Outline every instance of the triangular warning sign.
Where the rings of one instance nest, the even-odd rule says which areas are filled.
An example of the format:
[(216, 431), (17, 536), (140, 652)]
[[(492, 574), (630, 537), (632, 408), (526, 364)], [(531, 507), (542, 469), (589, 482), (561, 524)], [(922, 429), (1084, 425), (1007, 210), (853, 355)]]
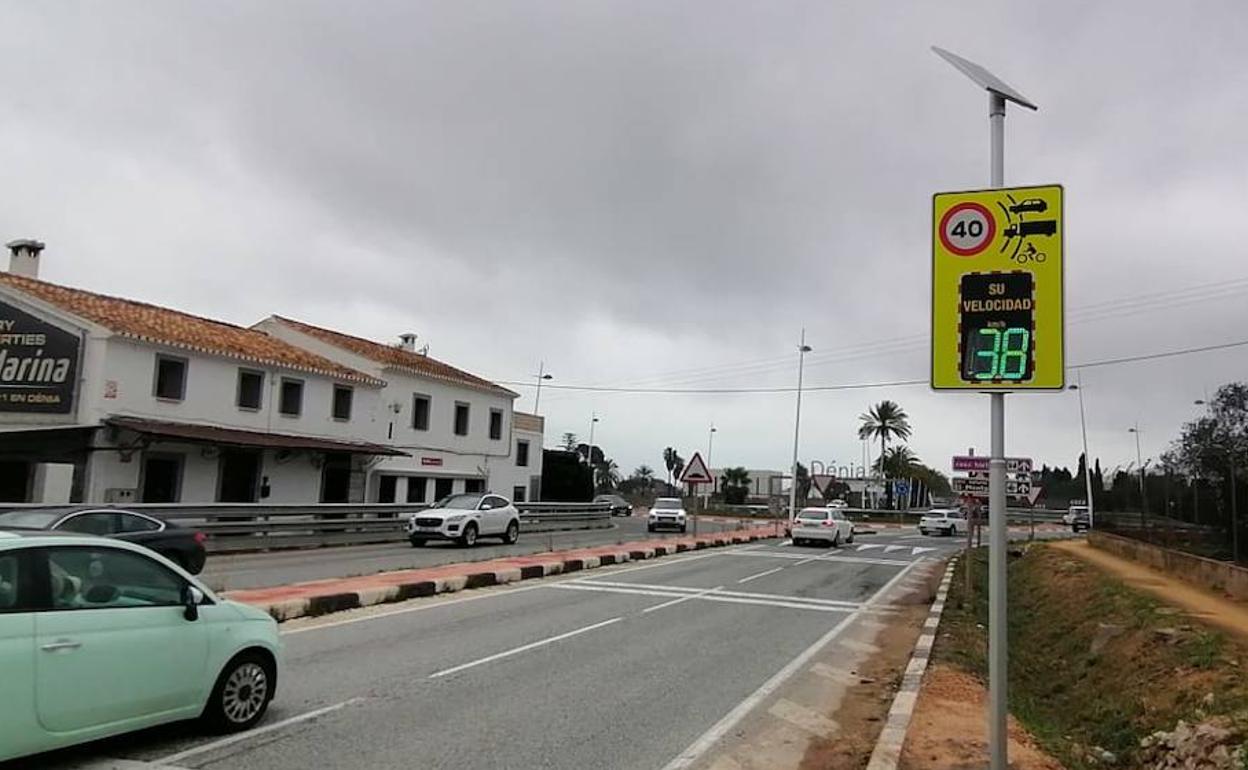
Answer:
[(685, 466), (680, 477), (682, 483), (690, 484), (713, 483), (713, 477), (705, 463), (701, 457), (699, 452), (695, 452), (692, 457)]
[(821, 495), (825, 495), (831, 484), (836, 481), (836, 477), (829, 474), (813, 474), (810, 478), (817, 492)]

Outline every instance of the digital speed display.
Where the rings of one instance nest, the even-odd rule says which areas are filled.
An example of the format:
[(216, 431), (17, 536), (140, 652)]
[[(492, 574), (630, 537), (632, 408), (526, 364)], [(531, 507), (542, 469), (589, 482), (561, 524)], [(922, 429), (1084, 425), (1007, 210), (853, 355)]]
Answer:
[(1026, 382), (1032, 378), (1034, 367), (1034, 278), (1032, 272), (1016, 271), (1004, 273), (966, 273), (961, 276), (959, 291), (959, 344), (961, 377), (965, 382), (994, 383)]

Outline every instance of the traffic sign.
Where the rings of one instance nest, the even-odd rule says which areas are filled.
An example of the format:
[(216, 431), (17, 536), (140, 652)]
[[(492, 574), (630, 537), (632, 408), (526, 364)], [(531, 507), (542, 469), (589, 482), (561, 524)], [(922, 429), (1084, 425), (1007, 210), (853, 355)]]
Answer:
[(835, 482), (836, 476), (829, 474), (811, 474), (811, 481), (816, 491), (821, 495), (825, 495), (831, 484)]
[(1026, 390), (1056, 390), (1064, 388), (1064, 263), (1063, 188), (1059, 185), (1039, 186), (936, 194), (933, 198), (933, 241), (931, 386), (935, 389), (995, 391)]
[(699, 452), (695, 452), (690, 460), (685, 466), (679, 479), (682, 483), (691, 484), (713, 483), (713, 477), (709, 469), (701, 457)]
[[(952, 461), (953, 471), (968, 471), (987, 472), (989, 468), (990, 457), (974, 455), (972, 456), (953, 456)], [(1025, 473), (1031, 473), (1034, 467), (1032, 458), (1026, 457), (1006, 457), (1006, 470), (1008, 474)]]
[[(981, 497), (987, 497), (989, 493), (989, 483), (987, 479), (974, 479), (959, 477), (951, 478), (953, 492), (957, 494), (966, 494)], [(1010, 497), (1028, 497), (1031, 492), (1031, 483), (1027, 481), (1012, 481), (1006, 481), (1006, 494)]]

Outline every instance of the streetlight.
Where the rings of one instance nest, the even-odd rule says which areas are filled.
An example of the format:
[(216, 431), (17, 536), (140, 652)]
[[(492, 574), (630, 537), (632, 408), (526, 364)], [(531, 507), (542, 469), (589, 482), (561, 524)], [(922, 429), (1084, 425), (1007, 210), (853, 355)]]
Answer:
[(1147, 505), (1145, 487), (1145, 467), (1141, 459), (1140, 440), (1140, 431), (1137, 423), (1127, 431), (1134, 434), (1137, 452), (1137, 464), (1139, 467), (1139, 480), (1141, 499), (1141, 525), (1146, 528)]
[(1082, 440), (1085, 465), (1085, 481), (1088, 515), (1088, 526), (1090, 531), (1094, 526), (1094, 503), (1091, 476), (1091, 459), (1088, 448), (1083, 393), (1081, 386), (1081, 370), (1077, 370), (1078, 384), (1071, 384), (1067, 389), (1077, 391), (1079, 400)]
[(594, 446), (594, 435), (595, 427), (599, 420), (595, 412), (591, 412), (591, 419), (586, 459), (591, 476), (591, 486), (596, 494), (596, 482), (592, 454)]
[(799, 367), (797, 387), (795, 425), (791, 472), (791, 481), (789, 515), (790, 520), (796, 513), (798, 452), (799, 448), (801, 400), (805, 353), (811, 352), (812, 348), (805, 344), (805, 328), (801, 332), (799, 347)]
[(534, 410), (534, 414), (539, 414), (540, 396), (542, 384), (544, 380), (549, 380), (553, 379), (552, 375), (544, 371), (544, 360), (539, 363), (539, 373), (535, 375), (537, 384), (536, 389)]
[[(1238, 448), (1232, 436), (1228, 433), (1228, 462), (1230, 489), (1232, 549), (1233, 562), (1238, 563), (1239, 557), (1238, 520), (1237, 509), (1235, 452)], [(1197, 400), (1194, 404), (1205, 405), (1207, 401)], [(1215, 430), (1217, 425), (1215, 416)]]
[[(715, 482), (712, 467), (712, 457), (713, 439), (717, 429), (712, 422), (709, 428), (708, 437), (708, 449), (706, 462), (708, 471), (712, 475), (711, 494), (715, 491), (714, 486)], [(708, 496), (708, 504), (709, 502), (709, 494)]]

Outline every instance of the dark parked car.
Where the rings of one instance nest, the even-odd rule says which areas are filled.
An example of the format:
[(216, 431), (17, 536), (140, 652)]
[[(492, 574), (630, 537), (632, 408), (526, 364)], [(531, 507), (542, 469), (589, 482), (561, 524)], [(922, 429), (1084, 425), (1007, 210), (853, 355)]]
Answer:
[(173, 524), (143, 513), (123, 509), (80, 507), (11, 510), (0, 514), (0, 528), (14, 528), (62, 531), (111, 537), (142, 545), (173, 561), (191, 574), (198, 574), (203, 568), (206, 558), (204, 545), (205, 535), (201, 532)]
[(1076, 533), (1089, 530), (1091, 524), (1090, 519), (1090, 515), (1086, 509), (1081, 512), (1076, 513), (1071, 523), (1072, 531)]
[(627, 500), (620, 496), (615, 494), (600, 494), (595, 497), (593, 503), (606, 503), (611, 505), (611, 516), (631, 516), (633, 512), (633, 507)]

